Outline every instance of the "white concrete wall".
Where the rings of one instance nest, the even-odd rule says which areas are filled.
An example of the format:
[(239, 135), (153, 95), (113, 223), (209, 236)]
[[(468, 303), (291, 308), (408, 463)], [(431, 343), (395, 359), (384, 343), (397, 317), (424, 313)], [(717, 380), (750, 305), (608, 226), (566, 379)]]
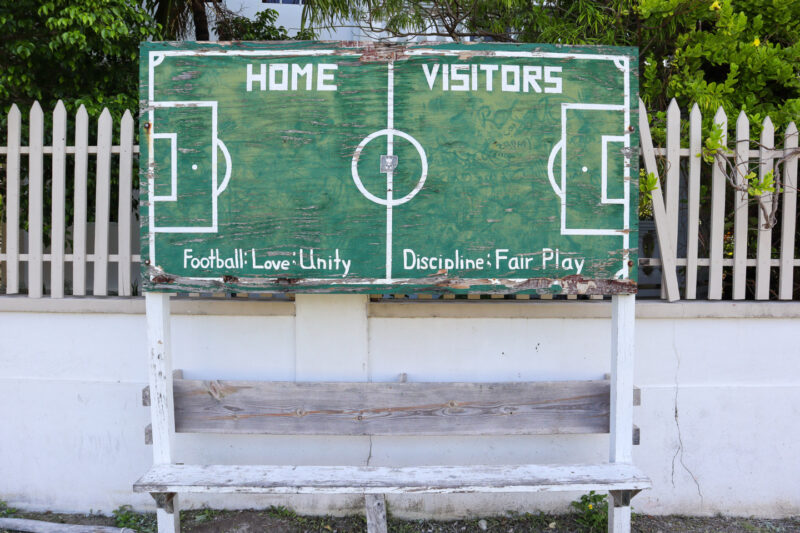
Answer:
[[(634, 422), (641, 428), (642, 442), (634, 451), (634, 460), (652, 479), (655, 487), (634, 499), (635, 512), (783, 516), (800, 514), (800, 351), (800, 303), (682, 303), (638, 302), (636, 383), (642, 390), (642, 406), (634, 409)], [(404, 372), (410, 381), (450, 380), (488, 381), (599, 378), (609, 370), (609, 302), (559, 302), (371, 303), (359, 296), (298, 296), (296, 302), (242, 301), (179, 301), (173, 303), (174, 364), (190, 378), (393, 381)], [(140, 404), (141, 388), (146, 384), (145, 323), (142, 300), (104, 299), (35, 300), (3, 297), (0, 306), (0, 498), (20, 508), (83, 512), (91, 509), (109, 512), (123, 503), (151, 510), (150, 496), (133, 495), (129, 487), (151, 464), (151, 449), (142, 442), (150, 412)], [(179, 463), (428, 464), (604, 461), (607, 457), (607, 436), (476, 438), (263, 437), (180, 434), (176, 440)], [(576, 494), (560, 495), (471, 495), (390, 497), (389, 506), (397, 515), (446, 517), (513, 510), (562, 509)], [(361, 511), (359, 498), (305, 497), (219, 498), (183, 500), (195, 505), (245, 507), (282, 504), (310, 513)]]

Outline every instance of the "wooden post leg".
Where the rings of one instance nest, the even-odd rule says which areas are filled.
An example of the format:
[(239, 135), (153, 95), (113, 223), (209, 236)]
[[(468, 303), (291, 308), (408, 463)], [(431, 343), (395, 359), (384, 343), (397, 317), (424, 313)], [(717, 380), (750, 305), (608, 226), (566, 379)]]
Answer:
[(608, 521), (608, 533), (630, 533), (631, 529), (631, 511), (630, 502), (632, 495), (632, 491), (610, 491)]
[(631, 433), (633, 425), (632, 417), (633, 411), (633, 394), (635, 335), (635, 295), (613, 295), (612, 300), (612, 327), (610, 405), (610, 462), (632, 463), (632, 444)]
[[(154, 464), (171, 464), (173, 455), (174, 419), (170, 324), (170, 302), (168, 293), (149, 293), (145, 294), (148, 337), (148, 350), (151, 417)], [(180, 533), (180, 527), (178, 497), (171, 498), (170, 505), (160, 505), (157, 511), (158, 533)]]
[(387, 522), (385, 502), (385, 496), (381, 494), (366, 494), (365, 496), (367, 523), (367, 527), (368, 533), (387, 533)]
[[(180, 521), (178, 512), (169, 513), (162, 509), (157, 509), (157, 519), (158, 533), (180, 533)], [(174, 502), (177, 505), (177, 495)]]
[[(635, 295), (613, 295), (612, 300), (612, 327), (610, 405), (610, 463), (632, 463), (632, 444), (631, 433), (632, 427), (635, 336)], [(610, 491), (608, 521), (608, 533), (630, 533), (631, 521), (631, 510), (630, 505), (631, 491)]]

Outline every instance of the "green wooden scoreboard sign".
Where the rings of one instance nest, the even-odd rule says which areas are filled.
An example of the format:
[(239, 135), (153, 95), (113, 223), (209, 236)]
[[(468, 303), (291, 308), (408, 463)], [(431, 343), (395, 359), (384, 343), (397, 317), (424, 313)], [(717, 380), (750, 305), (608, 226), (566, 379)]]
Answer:
[(244, 43), (143, 43), (140, 62), (142, 267), (146, 290), (217, 292), (259, 291), (391, 293), (448, 292), (604, 294), (636, 292), (638, 173), (638, 51), (634, 48), (506, 44), (439, 44), (393, 45), (304, 42)]

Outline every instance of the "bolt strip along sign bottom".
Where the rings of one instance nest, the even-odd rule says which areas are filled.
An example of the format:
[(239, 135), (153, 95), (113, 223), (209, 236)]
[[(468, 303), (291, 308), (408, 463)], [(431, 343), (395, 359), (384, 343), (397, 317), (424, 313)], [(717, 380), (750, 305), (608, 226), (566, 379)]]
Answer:
[(634, 48), (491, 44), (358, 45), (311, 42), (251, 43), (148, 43), (141, 47), (141, 178), (142, 264), (146, 290), (217, 292), (265, 291), (359, 293), (453, 292), (607, 294), (636, 292), (638, 176), (638, 51)]

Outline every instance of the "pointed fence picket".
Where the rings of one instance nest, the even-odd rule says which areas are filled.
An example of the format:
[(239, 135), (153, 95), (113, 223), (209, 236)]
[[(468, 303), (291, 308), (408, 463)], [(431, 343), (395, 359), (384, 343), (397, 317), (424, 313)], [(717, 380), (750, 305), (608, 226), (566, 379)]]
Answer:
[[(758, 211), (757, 263), (756, 268), (756, 300), (764, 300), (769, 299), (772, 241), (772, 228), (770, 218), (772, 211), (772, 193), (764, 193), (761, 198), (763, 205)], [(760, 145), (759, 181), (763, 182), (767, 174), (773, 171), (772, 153), (774, 146), (774, 128), (770, 118), (766, 117), (763, 124)]]
[(17, 294), (19, 290), (19, 227), (20, 205), (20, 161), (21, 113), (16, 105), (12, 105), (8, 117), (8, 130), (6, 168), (6, 230), (5, 257), (7, 265), (6, 272), (6, 294)]
[[(748, 218), (749, 203), (747, 193), (742, 190), (734, 190), (734, 251), (733, 274), (733, 300), (745, 300), (746, 290), (747, 246)], [(743, 110), (737, 118), (736, 128), (735, 168), (734, 177), (736, 186), (740, 188), (746, 187), (745, 178), (749, 171), (749, 152), (750, 148), (749, 127), (749, 120)]]
[[(639, 121), (644, 169), (664, 181), (653, 193), (653, 207), (659, 245), (660, 258), (640, 257), (640, 265), (662, 266), (662, 296), (670, 300), (680, 299), (679, 269), (684, 269), (684, 298), (697, 299), (701, 279), (707, 283), (709, 300), (724, 297), (791, 300), (796, 292), (796, 275), (800, 262), (796, 252), (797, 241), (798, 129), (792, 122), (782, 136), (783, 148), (775, 148), (772, 121), (766, 117), (758, 143), (750, 139), (751, 125), (743, 112), (736, 119), (735, 144), (725, 156), (730, 163), (726, 168), (713, 164), (708, 176), (702, 174), (710, 167), (702, 164), (702, 113), (696, 104), (689, 113), (688, 148), (681, 147), (681, 110), (673, 99), (666, 113), (666, 148), (653, 147), (647, 115), (641, 100)], [(0, 263), (5, 267), (0, 285), (6, 294), (18, 294), (26, 278), (28, 297), (41, 297), (47, 284), (51, 298), (87, 295), (87, 273), (92, 273), (91, 294), (98, 297), (109, 294), (108, 264), (117, 264), (116, 284), (119, 296), (133, 295), (134, 266), (141, 262), (131, 236), (134, 159), (140, 148), (134, 144), (134, 118), (126, 111), (119, 124), (119, 145), (112, 144), (113, 119), (105, 109), (97, 123), (97, 144), (89, 145), (89, 117), (82, 105), (75, 115), (74, 138), (68, 140), (69, 122), (65, 106), (59, 101), (52, 113), (52, 145), (44, 146), (44, 112), (37, 102), (31, 108), (28, 120), (28, 146), (22, 146), (22, 114), (15, 104), (8, 113), (6, 146), (0, 146), (0, 164), (5, 157), (5, 241), (0, 246)], [(769, 214), (775, 201), (780, 203), (777, 225), (766, 228), (766, 215), (751, 197), (737, 189), (746, 188), (745, 175), (754, 170), (762, 181), (772, 169), (782, 180), (782, 189), (760, 199)], [(116, 254), (111, 251), (112, 170), (118, 164), (117, 242)], [(28, 201), (27, 223), (28, 245), (23, 254), (21, 238), (21, 187), (27, 187)], [(49, 225), (44, 213), (45, 163), (51, 157)], [(723, 144), (728, 146), (728, 117), (720, 107), (713, 118), (724, 133)], [(88, 172), (96, 168), (95, 205), (87, 205)], [(704, 187), (711, 191), (710, 214), (701, 212), (701, 191)], [(73, 197), (67, 198), (67, 170), (72, 163)], [(723, 294), (725, 274), (732, 275), (731, 294)], [(91, 217), (95, 219), (93, 248), (87, 234)], [(748, 258), (748, 234), (756, 231), (757, 237)], [(71, 202), (73, 217), (71, 230), (65, 223)], [(758, 209), (758, 229), (748, 222)], [(72, 274), (71, 291), (67, 283), (68, 264)], [(773, 234), (780, 231), (780, 241), (776, 249)], [(732, 212), (726, 213), (726, 197), (733, 202), (727, 206)], [(733, 221), (732, 233), (724, 227)], [(779, 258), (773, 257), (773, 248), (778, 250)]]
[(688, 206), (686, 268), (686, 282), (685, 298), (689, 300), (696, 299), (697, 288), (699, 225), (701, 181), (701, 146), (702, 142), (701, 135), (702, 117), (698, 105), (695, 103), (690, 113), (689, 166), (688, 188), (687, 195)]
[(59, 101), (55, 109), (53, 117), (52, 187), (51, 216), (51, 281), (50, 285), (51, 297), (61, 299), (64, 295), (64, 274), (66, 186), (65, 180), (66, 162), (66, 110), (63, 103)]
[[(783, 209), (781, 227), (780, 271), (779, 288), (779, 300), (791, 300), (793, 291), (794, 267), (798, 263), (794, 256), (795, 251), (796, 231), (798, 183), (797, 173), (798, 169), (798, 157), (785, 160), (783, 178)], [(798, 129), (792, 122), (786, 130), (784, 148), (786, 152), (798, 152)]]
[(86, 266), (87, 256), (86, 252), (87, 210), (87, 182), (88, 160), (88, 115), (85, 106), (81, 105), (76, 116), (74, 163), (74, 206), (73, 229), (73, 296), (84, 296), (86, 292)]
[(37, 298), (42, 296), (43, 244), (43, 131), (44, 117), (40, 104), (36, 101), (31, 109), (29, 127), (28, 215), (28, 293), (30, 297)]

